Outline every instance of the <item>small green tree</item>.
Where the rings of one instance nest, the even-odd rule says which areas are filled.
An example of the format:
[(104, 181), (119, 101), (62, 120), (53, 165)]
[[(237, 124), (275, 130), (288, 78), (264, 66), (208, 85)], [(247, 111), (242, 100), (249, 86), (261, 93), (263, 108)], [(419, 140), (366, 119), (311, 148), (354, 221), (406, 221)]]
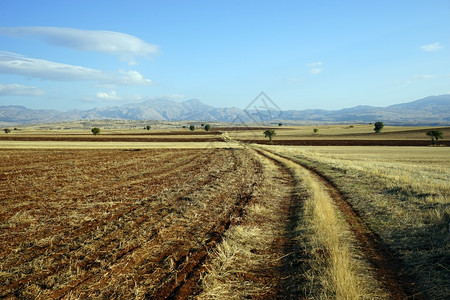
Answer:
[(206, 124), (204, 127), (205, 131), (209, 131), (211, 127), (209, 124)]
[(101, 134), (100, 133), (100, 128), (95, 127), (91, 129), (91, 132), (95, 135)]
[(194, 125), (190, 125), (189, 129), (192, 131), (196, 130), (195, 129), (195, 126)]
[(314, 128), (313, 131), (315, 134), (319, 131), (317, 128)]
[(143, 129), (150, 130), (152, 128), (150, 127), (152, 126), (148, 125)]
[(4, 132), (7, 134), (11, 132), (12, 131), (8, 128), (7, 128), (3, 130), (5, 131)]
[(272, 142), (273, 137), (277, 134), (276, 133), (274, 130), (268, 130), (264, 131), (264, 134), (266, 138), (269, 138), (269, 143), (273, 143)]
[(375, 133), (380, 133), (381, 131), (384, 127), (384, 126), (383, 122), (376, 122), (374, 125), (374, 129)]
[(277, 125), (281, 127), (281, 126), (284, 124), (280, 123)]
[(431, 137), (433, 147), (434, 146), (435, 146), (437, 142), (438, 139), (442, 139), (443, 137), (443, 135), (441, 131), (437, 130), (431, 130), (426, 133), (427, 136)]

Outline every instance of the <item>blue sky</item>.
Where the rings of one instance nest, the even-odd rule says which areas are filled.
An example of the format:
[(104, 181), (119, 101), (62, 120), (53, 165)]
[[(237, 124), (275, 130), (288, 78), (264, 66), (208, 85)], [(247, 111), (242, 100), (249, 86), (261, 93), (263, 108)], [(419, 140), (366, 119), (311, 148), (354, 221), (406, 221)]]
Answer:
[(218, 107), (234, 106), (244, 108), (263, 90), (280, 109), (337, 109), (359, 105), (385, 106), (411, 101), (428, 96), (450, 93), (450, 0), (330, 1), (232, 1), (99, 1), (69, 0), (49, 1), (1, 0), (0, 8), (0, 105), (22, 105), (32, 108), (67, 110), (119, 105), (160, 97), (181, 101), (196, 98), (207, 104)]

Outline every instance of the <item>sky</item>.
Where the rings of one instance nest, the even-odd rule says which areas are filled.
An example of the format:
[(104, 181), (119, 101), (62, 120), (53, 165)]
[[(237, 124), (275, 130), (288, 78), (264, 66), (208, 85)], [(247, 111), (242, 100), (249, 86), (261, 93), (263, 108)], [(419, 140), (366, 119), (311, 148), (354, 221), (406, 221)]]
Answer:
[(67, 110), (121, 105), (159, 98), (163, 98), (179, 101), (197, 99), (211, 106), (244, 108), (263, 91), (281, 110), (298, 109), (339, 109), (360, 105), (383, 106), (407, 102), (430, 96), (450, 93), (450, 0), (368, 0), (348, 1), (344, 0), (250, 1), (184, 1), (178, 0), (154, 1), (38, 0), (0, 0), (0, 105), (21, 105), (29, 108)]

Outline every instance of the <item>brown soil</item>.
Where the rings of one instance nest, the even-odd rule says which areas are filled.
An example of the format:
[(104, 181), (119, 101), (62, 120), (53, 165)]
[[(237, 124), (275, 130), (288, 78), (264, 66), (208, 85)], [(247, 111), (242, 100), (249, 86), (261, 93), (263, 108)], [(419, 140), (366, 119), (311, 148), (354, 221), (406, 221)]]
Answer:
[[(51, 141), (55, 142), (59, 141), (70, 142), (183, 142), (187, 143), (192, 142), (213, 142), (224, 141), (218, 134), (203, 134), (199, 135), (195, 134), (191, 136), (185, 133), (181, 134), (175, 133), (173, 134), (163, 134), (170, 137), (161, 137), (161, 135), (143, 134), (123, 135), (119, 134), (94, 136), (94, 135), (8, 135), (0, 135), (0, 141)], [(277, 145), (308, 146), (431, 146), (430, 140), (354, 140), (350, 139), (342, 140), (326, 140), (312, 139), (310, 140), (274, 140), (272, 144)], [(245, 143), (270, 144), (267, 140), (238, 140)], [(450, 140), (439, 140), (437, 146), (450, 146)], [(186, 136), (184, 137), (172, 137), (174, 136)]]
[(208, 252), (220, 239), (223, 232), (238, 220), (258, 180), (258, 163), (243, 150), (204, 149), (200, 150), (149, 150), (139, 151), (99, 150), (34, 150), (0, 151), (0, 163), (2, 187), (0, 194), (0, 236), (1, 280), (0, 297), (26, 298), (35, 297), (42, 299), (75, 297), (84, 298), (129, 298), (141, 295), (149, 298), (184, 297), (198, 292), (198, 273)]
[(148, 138), (140, 137), (127, 136), (115, 135), (91, 136), (63, 135), (65, 136), (43, 135), (34, 135), (26, 136), (12, 135), (8, 136), (0, 136), (0, 141), (50, 141), (54, 142), (58, 141), (71, 142), (187, 142), (207, 142), (222, 141), (222, 139), (218, 137), (210, 136), (212, 137), (197, 137), (175, 138), (171, 137), (167, 138), (162, 138), (161, 135), (158, 137), (149, 136)]

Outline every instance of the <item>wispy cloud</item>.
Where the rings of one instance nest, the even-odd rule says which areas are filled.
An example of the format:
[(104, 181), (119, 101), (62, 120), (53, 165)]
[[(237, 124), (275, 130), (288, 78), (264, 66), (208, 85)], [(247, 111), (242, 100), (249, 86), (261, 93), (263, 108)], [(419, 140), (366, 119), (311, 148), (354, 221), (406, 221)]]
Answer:
[(442, 49), (446, 46), (441, 45), (439, 42), (434, 42), (436, 43), (428, 44), (420, 46), (421, 49), (425, 51), (430, 52), (437, 51)]
[(46, 93), (42, 90), (36, 87), (32, 87), (18, 84), (0, 84), (0, 96), (8, 96), (12, 95), (25, 96), (40, 96), (45, 94)]
[(21, 75), (34, 78), (61, 81), (96, 81), (103, 84), (116, 85), (150, 85), (152, 81), (143, 77), (138, 71), (120, 71), (119, 74), (108, 73), (95, 69), (49, 61), (41, 59), (29, 58), (14, 53), (6, 52), (0, 52), (0, 73)]
[(18, 37), (26, 37), (28, 36), (41, 38), (45, 42), (52, 45), (86, 51), (93, 51), (115, 55), (119, 56), (121, 60), (128, 62), (130, 64), (135, 64), (135, 57), (150, 57), (159, 51), (159, 45), (150, 44), (134, 36), (118, 32), (97, 30), (84, 30), (71, 28), (51, 27), (16, 27), (14, 28), (0, 27), (0, 34)]
[(323, 67), (323, 62), (321, 61), (316, 61), (318, 62), (313, 62), (309, 63), (306, 65), (309, 69), (309, 73), (313, 75), (315, 75), (320, 74), (323, 70), (322, 65)]
[(435, 75), (425, 74), (421, 74), (419, 75), (415, 75), (405, 81), (406, 84), (409, 84), (415, 82), (415, 81), (426, 80), (432, 79), (436, 77)]
[(102, 92), (98, 92), (96, 95), (97, 98), (108, 101), (118, 101), (122, 100), (117, 94), (115, 91), (111, 91), (110, 93)]

